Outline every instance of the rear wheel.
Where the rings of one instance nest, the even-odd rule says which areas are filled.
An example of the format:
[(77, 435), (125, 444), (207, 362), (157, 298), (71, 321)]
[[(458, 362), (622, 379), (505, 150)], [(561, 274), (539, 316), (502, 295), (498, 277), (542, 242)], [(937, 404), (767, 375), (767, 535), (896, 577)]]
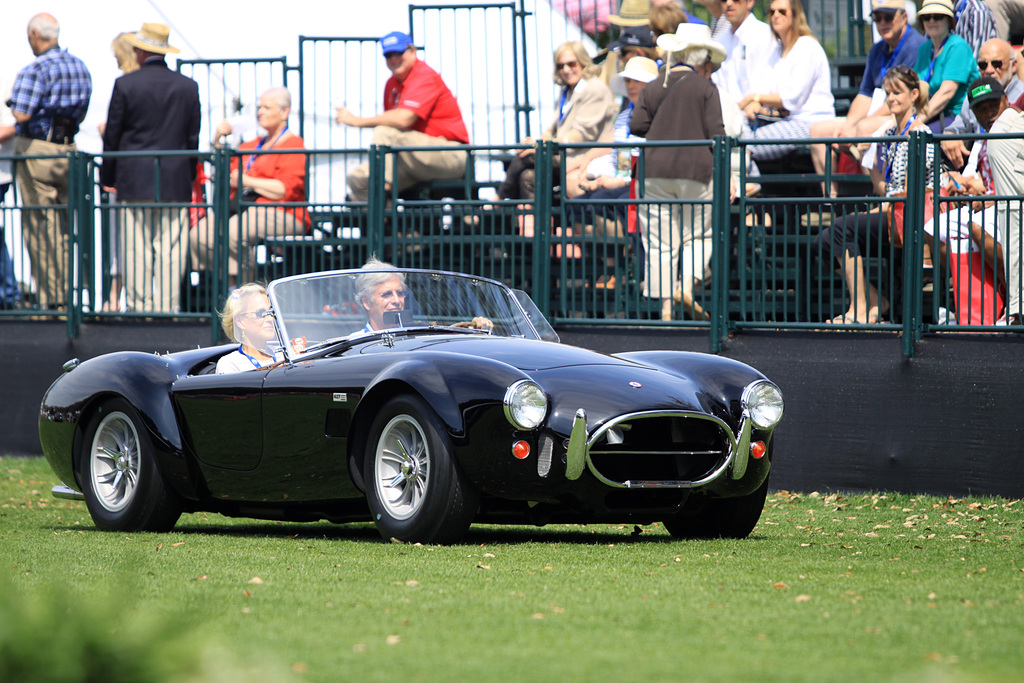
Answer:
[(479, 496), (457, 464), (447, 432), (439, 417), (420, 397), (410, 395), (397, 397), (386, 403), (371, 426), (364, 471), (368, 503), (374, 520), (382, 536), (408, 542), (439, 544), (455, 542), (463, 536), (475, 516)]
[(179, 497), (167, 487), (156, 466), (152, 443), (135, 409), (123, 399), (114, 399), (102, 404), (94, 414), (86, 431), (82, 449), (76, 461), (77, 475), (83, 489), (88, 509), (97, 527), (107, 530), (136, 531), (165, 531), (172, 528), (182, 512), (182, 503)]
[(743, 538), (749, 535), (757, 523), (762, 513), (768, 489), (768, 477), (762, 485), (751, 494), (739, 497), (710, 500), (695, 514), (680, 514), (663, 522), (667, 530), (674, 536), (680, 538)]

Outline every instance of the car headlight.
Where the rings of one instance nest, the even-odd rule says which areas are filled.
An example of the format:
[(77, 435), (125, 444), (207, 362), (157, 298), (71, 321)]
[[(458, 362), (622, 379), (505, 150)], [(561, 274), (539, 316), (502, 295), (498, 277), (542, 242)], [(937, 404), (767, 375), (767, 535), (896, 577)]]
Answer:
[(511, 385), (506, 392), (503, 402), (505, 414), (510, 423), (520, 429), (533, 429), (542, 423), (546, 415), (548, 407), (548, 399), (542, 389), (534, 382), (530, 380), (519, 380)]
[(773, 427), (780, 421), (783, 414), (784, 403), (781, 392), (777, 386), (766, 380), (758, 380), (748, 385), (744, 390), (741, 401), (743, 410), (750, 418), (756, 426), (762, 429), (768, 429)]

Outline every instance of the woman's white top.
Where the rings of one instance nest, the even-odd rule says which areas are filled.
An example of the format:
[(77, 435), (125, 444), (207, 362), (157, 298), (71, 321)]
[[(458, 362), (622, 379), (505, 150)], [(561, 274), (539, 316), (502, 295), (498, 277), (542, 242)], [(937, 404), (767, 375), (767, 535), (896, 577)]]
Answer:
[(834, 100), (831, 88), (831, 71), (826, 53), (818, 41), (809, 36), (801, 36), (786, 56), (782, 57), (782, 43), (777, 41), (769, 57), (767, 65), (760, 71), (754, 93), (778, 93), (790, 119), (806, 121), (835, 118)]

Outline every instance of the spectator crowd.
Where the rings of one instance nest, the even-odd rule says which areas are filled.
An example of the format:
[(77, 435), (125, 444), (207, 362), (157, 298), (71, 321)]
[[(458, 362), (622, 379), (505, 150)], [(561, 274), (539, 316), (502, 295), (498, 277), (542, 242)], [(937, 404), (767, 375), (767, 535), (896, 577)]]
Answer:
[[(558, 0), (567, 16), (595, 30), (616, 25), (618, 37), (593, 56), (578, 40), (561, 44), (553, 51), (556, 109), (549, 125), (508, 159), (505, 178), (485, 200), (485, 210), (536, 199), (538, 140), (554, 141), (563, 146), (541, 187), (555, 186), (579, 207), (570, 211), (577, 232), (632, 237), (644, 296), (660, 302), (661, 318), (704, 315), (694, 294), (709, 276), (713, 245), (710, 200), (714, 191), (711, 140), (724, 135), (744, 139), (743, 154), (731, 159), (730, 197), (760, 194), (762, 175), (793, 154), (807, 154), (819, 175), (843, 160), (872, 178), (875, 193), (890, 200), (907, 191), (907, 144), (866, 144), (862, 139), (905, 135), (919, 129), (953, 135), (1022, 130), (1024, 57), (1008, 41), (1024, 34), (1024, 1), (1010, 0), (869, 0), (876, 40), (868, 52), (857, 92), (844, 116), (837, 118), (830, 62), (799, 0), (699, 0), (709, 20), (700, 19), (680, 0)], [(281, 86), (262, 92), (256, 114), (262, 135), (241, 145), (230, 169), (231, 211), (228, 242), (221, 245), (212, 227), (214, 215), (188, 208), (207, 177), (199, 160), (200, 100), (197, 83), (169, 68), (164, 57), (175, 52), (167, 25), (146, 22), (139, 30), (118, 35), (112, 47), (123, 75), (115, 81), (104, 128), (100, 182), (115, 210), (111, 290), (106, 310), (180, 311), (179, 287), (187, 265), (206, 270), (226, 252), (231, 285), (245, 280), (241, 265), (258, 242), (269, 237), (307, 233), (305, 143), (289, 125), (291, 94)], [(0, 111), (0, 153), (18, 157), (14, 164), (0, 159), (0, 202), (16, 179), (23, 207), (21, 229), (31, 266), (18, 283), (6, 242), (0, 234), (0, 308), (31, 306), (59, 311), (69, 305), (67, 214), (54, 208), (68, 203), (68, 160), (93, 92), (89, 66), (60, 45), (58, 19), (45, 13), (32, 17), (26, 32), (34, 60), (0, 85), (7, 93)], [(410, 35), (394, 30), (378, 41), (389, 74), (379, 113), (363, 117), (342, 106), (334, 111), (337, 125), (372, 129), (373, 144), (409, 149), (386, 155), (383, 178), (372, 178), (368, 162), (348, 169), (346, 201), (367, 202), (374, 183), (399, 194), (422, 182), (463, 178), (467, 172), (469, 135), (457, 97), (435, 69), (422, 60)], [(944, 265), (976, 253), (990, 270), (986, 286), (1007, 305), (997, 316), (971, 317), (969, 323), (1020, 322), (1020, 211), (996, 210), (984, 195), (1021, 194), (1021, 139), (943, 141), (939, 155), (927, 159), (927, 176), (941, 175), (945, 194), (980, 199), (959, 204), (946, 221), (923, 227), (942, 247), (925, 258)], [(817, 242), (823, 258), (836, 261), (848, 286), (849, 309), (828, 322), (844, 325), (884, 320), (889, 304), (863, 266), (868, 247), (898, 240), (904, 227), (883, 204), (873, 212), (823, 226)], [(226, 120), (215, 127), (214, 148), (226, 144), (233, 125)], [(642, 142), (686, 141), (686, 146), (638, 148)], [(836, 184), (824, 183), (823, 199), (837, 196)], [(639, 200), (629, 211), (620, 200)]]

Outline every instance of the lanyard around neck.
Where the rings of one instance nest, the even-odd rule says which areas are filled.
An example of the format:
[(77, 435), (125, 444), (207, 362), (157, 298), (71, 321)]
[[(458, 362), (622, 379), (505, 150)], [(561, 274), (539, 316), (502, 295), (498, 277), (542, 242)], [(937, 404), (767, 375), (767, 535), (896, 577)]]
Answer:
[[(284, 128), (274, 139), (270, 145), (268, 145), (268, 149), (274, 147), (277, 143), (288, 131), (289, 126), (288, 126), (287, 122)], [(246, 166), (246, 173), (250, 170), (257, 155), (253, 154), (249, 156)], [(269, 136), (265, 136), (260, 139), (255, 148), (255, 151), (259, 151), (265, 144)]]

